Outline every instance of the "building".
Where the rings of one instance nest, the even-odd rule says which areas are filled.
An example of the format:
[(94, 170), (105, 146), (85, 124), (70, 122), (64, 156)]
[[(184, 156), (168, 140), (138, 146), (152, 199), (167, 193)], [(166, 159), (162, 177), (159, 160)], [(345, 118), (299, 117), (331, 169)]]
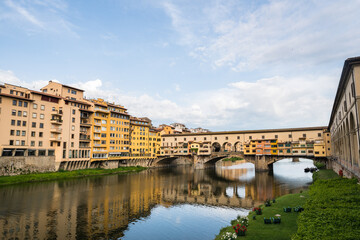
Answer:
[(100, 98), (90, 100), (94, 106), (94, 114), (92, 120), (93, 131), (92, 142), (91, 162), (111, 161), (124, 160), (129, 158), (129, 154), (130, 142), (129, 138), (130, 128), (130, 116), (127, 112), (127, 109), (120, 105), (117, 105), (113, 103), (109, 103)]
[(360, 92), (360, 57), (348, 58), (344, 63), (332, 110), (329, 124), (329, 128), (331, 135), (331, 151), (333, 167), (336, 172), (343, 169), (344, 175), (350, 177), (355, 176), (360, 178), (359, 138), (360, 136), (359, 132)]
[(130, 159), (138, 159), (151, 158), (152, 155), (150, 151), (149, 134), (151, 123), (147, 118), (141, 118), (131, 117), (130, 120), (130, 137), (131, 141), (130, 152)]
[(203, 142), (208, 142), (211, 147), (207, 154), (209, 155), (213, 152), (241, 152), (245, 155), (262, 155), (285, 156), (293, 156), (314, 157), (314, 141), (321, 146), (324, 146), (325, 154), (315, 156), (318, 157), (327, 157), (331, 155), (330, 144), (330, 134), (325, 126), (323, 127), (293, 128), (287, 129), (278, 129), (256, 130), (221, 132), (199, 133), (173, 134), (163, 135), (162, 137), (161, 156), (172, 155), (176, 155), (182, 152), (182, 156), (185, 149), (175, 152), (175, 149), (183, 148), (184, 145), (190, 145), (194, 142), (198, 143)]
[(211, 132), (207, 129), (204, 129), (200, 127), (196, 128), (191, 128), (190, 131), (192, 133), (204, 133)]
[(0, 143), (1, 156), (54, 156), (56, 170), (62, 165), (73, 164), (74, 160), (79, 168), (84, 168), (89, 166), (90, 154), (90, 142), (88, 138), (90, 133), (88, 121), (85, 127), (83, 123), (88, 120), (92, 112), (90, 103), (83, 99), (83, 90), (58, 83), (50, 81), (48, 85), (37, 91), (9, 84), (5, 84), (1, 86), (0, 101), (1, 105), (0, 130), (2, 136)]

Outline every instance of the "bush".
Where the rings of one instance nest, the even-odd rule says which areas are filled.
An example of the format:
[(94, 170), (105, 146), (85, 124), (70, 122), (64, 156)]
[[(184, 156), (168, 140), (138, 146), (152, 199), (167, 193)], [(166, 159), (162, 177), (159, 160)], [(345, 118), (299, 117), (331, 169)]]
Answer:
[(360, 187), (357, 183), (357, 179), (346, 179), (336, 178), (338, 179), (322, 180), (318, 180), (310, 187), (309, 196), (304, 207), (305, 211), (298, 217), (298, 228), (297, 232), (292, 238), (293, 240), (304, 239), (359, 239), (360, 233)]
[(325, 169), (326, 168), (326, 164), (321, 162), (316, 162), (315, 160), (314, 165), (319, 169)]

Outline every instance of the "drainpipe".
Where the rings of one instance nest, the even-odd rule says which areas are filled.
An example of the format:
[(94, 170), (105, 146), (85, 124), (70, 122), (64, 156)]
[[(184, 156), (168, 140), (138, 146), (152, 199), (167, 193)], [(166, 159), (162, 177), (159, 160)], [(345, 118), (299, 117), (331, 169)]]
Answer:
[[(356, 118), (357, 127), (358, 143), (358, 152), (360, 148), (359, 147), (360, 139), (359, 126), (358, 111), (357, 104), (356, 93), (355, 89), (354, 74), (354, 68), (352, 68), (352, 80), (354, 87), (354, 94), (355, 102)], [(357, 158), (356, 160), (358, 160)]]

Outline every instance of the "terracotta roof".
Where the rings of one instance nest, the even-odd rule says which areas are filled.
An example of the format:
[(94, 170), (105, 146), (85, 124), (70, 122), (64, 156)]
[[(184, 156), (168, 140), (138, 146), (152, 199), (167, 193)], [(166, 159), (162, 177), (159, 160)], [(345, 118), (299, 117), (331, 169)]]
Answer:
[(0, 96), (2, 96), (14, 98), (23, 100), (28, 101), (35, 101), (32, 99), (30, 99), (15, 95), (3, 93), (0, 93)]
[(32, 90), (30, 90), (30, 92), (35, 94), (47, 96), (55, 98), (62, 99), (62, 97), (60, 96), (50, 94), (38, 91)]
[(84, 101), (75, 100), (67, 98), (63, 99), (66, 101), (68, 101), (78, 103), (90, 106), (92, 105)]
[(162, 136), (171, 136), (178, 137), (179, 135), (182, 136), (189, 136), (208, 135), (212, 135), (231, 134), (245, 134), (260, 133), (279, 132), (286, 132), (305, 131), (309, 131), (322, 130), (327, 129), (327, 126), (320, 126), (318, 127), (312, 127), (294, 128), (274, 129), (254, 130), (231, 131), (207, 132), (209, 133), (195, 133), (175, 134), (165, 134)]

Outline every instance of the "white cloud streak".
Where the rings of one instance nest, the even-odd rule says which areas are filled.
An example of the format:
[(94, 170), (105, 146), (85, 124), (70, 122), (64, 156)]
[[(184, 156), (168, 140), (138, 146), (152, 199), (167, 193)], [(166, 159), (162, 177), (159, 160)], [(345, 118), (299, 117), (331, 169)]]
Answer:
[(194, 57), (211, 63), (214, 68), (227, 67), (235, 71), (247, 71), (265, 67), (272, 68), (284, 64), (295, 66), (304, 69), (327, 62), (340, 59), (342, 60), (360, 53), (360, 34), (358, 12), (360, 1), (352, 0), (345, 3), (341, 1), (307, 1), (271, 0), (259, 6), (252, 6), (250, 2), (246, 1), (246, 5), (241, 2), (212, 0), (192, 12), (188, 10), (190, 6), (176, 5), (170, 1), (163, 4), (164, 10), (172, 20), (173, 27), (179, 34), (182, 43), (191, 47), (190, 55)]

